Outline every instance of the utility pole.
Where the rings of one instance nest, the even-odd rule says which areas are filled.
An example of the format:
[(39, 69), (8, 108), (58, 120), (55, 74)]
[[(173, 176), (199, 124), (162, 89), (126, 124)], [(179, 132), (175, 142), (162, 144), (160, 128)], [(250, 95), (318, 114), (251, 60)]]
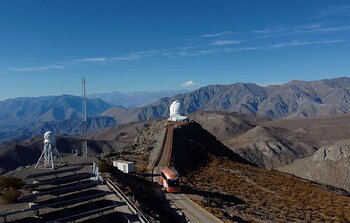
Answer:
[(85, 157), (87, 157), (87, 115), (86, 98), (86, 81), (84, 75), (82, 79), (81, 78), (82, 88), (82, 132), (83, 136), (82, 147), (82, 155)]

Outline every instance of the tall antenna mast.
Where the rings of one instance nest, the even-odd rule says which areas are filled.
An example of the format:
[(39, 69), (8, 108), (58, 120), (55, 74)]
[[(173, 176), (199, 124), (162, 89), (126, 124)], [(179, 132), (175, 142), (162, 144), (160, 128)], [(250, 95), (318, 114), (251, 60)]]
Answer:
[(84, 75), (82, 79), (81, 78), (82, 88), (82, 132), (83, 136), (82, 147), (82, 155), (85, 157), (87, 157), (87, 115), (86, 98), (86, 81)]

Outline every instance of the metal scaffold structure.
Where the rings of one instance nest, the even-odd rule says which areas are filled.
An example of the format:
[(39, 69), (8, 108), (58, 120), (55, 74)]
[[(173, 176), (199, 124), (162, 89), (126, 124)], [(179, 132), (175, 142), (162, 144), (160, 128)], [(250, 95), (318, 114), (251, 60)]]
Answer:
[(50, 168), (54, 169), (59, 166), (59, 164), (60, 160), (63, 164), (63, 160), (58, 151), (56, 145), (55, 135), (51, 131), (44, 133), (44, 149), (35, 167), (36, 168), (38, 168), (42, 163), (42, 166), (46, 168)]
[(82, 155), (85, 157), (87, 157), (87, 120), (87, 114), (86, 97), (86, 81), (84, 76), (81, 80), (82, 86), (82, 132), (83, 136), (82, 147)]

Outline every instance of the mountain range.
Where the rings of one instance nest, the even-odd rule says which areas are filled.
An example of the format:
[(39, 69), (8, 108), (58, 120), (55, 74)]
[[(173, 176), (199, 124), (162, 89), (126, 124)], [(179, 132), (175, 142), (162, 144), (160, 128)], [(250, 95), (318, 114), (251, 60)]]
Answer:
[(164, 97), (170, 97), (181, 93), (185, 93), (189, 91), (186, 90), (172, 90), (168, 91), (160, 91), (154, 92), (140, 91), (123, 93), (121, 92), (116, 92), (104, 93), (94, 94), (88, 95), (88, 98), (96, 99), (100, 99), (113, 105), (113, 106), (129, 108), (141, 107), (155, 102)]
[[(46, 130), (54, 131), (58, 134), (77, 134), (81, 132), (81, 112), (82, 102), (80, 97), (69, 95), (63, 95), (59, 96), (35, 97), (16, 98), (0, 101), (0, 144), (7, 141), (27, 139), (38, 134), (43, 134)], [(87, 99), (87, 115), (92, 118), (88, 118), (87, 127), (89, 131), (94, 131), (103, 127), (107, 127), (115, 124), (114, 118), (97, 116), (107, 109), (113, 107), (100, 99)]]
[(273, 85), (265, 87), (250, 83), (237, 83), (229, 85), (211, 85), (200, 88), (192, 92), (180, 94), (170, 97), (165, 97), (156, 102), (149, 105), (132, 109), (120, 108), (113, 107), (104, 112), (103, 115), (113, 117), (120, 123), (125, 123), (159, 118), (168, 116), (170, 104), (175, 100), (179, 100), (183, 102), (187, 114), (200, 110), (207, 110), (237, 112), (241, 114), (245, 114), (265, 116), (273, 119), (305, 117), (312, 117), (334, 115), (347, 114), (350, 110), (350, 78), (344, 77), (322, 80), (316, 81), (293, 81), (280, 85)]
[[(177, 93), (173, 91), (147, 93), (139, 92), (121, 95), (117, 92), (99, 95), (110, 102), (126, 105), (116, 107), (93, 95), (87, 101), (87, 109), (89, 117), (97, 116), (102, 117), (107, 116), (108, 118), (97, 119), (94, 126), (98, 129), (118, 124), (143, 121), (168, 117), (170, 104), (175, 100), (179, 100), (183, 102), (187, 114), (201, 110), (234, 112), (241, 114), (263, 117), (270, 119), (285, 119), (324, 116), (346, 114), (350, 112), (350, 78), (342, 77), (336, 79), (313, 81), (293, 81), (280, 85), (273, 85), (265, 87), (250, 83), (237, 83), (229, 85), (210, 85), (190, 92), (177, 94), (170, 97), (164, 97)], [(25, 139), (21, 136), (30, 137), (40, 132), (38, 129), (49, 129), (48, 126), (52, 126), (51, 129), (58, 129), (60, 133), (77, 134), (77, 120), (81, 115), (81, 97), (66, 95), (56, 96), (17, 98), (0, 101), (0, 142), (16, 139)], [(160, 100), (148, 105), (134, 108), (125, 108), (143, 105), (162, 96)]]
[[(77, 118), (81, 117), (81, 113), (82, 101), (80, 97), (69, 95), (64, 95), (60, 96), (32, 97), (10, 99), (2, 101), (0, 101), (0, 125), (2, 130), (8, 129), (12, 130), (23, 126), (54, 121), (60, 121)], [(87, 115), (91, 117), (99, 114), (111, 107), (111, 105), (99, 99), (89, 99), (87, 102)]]

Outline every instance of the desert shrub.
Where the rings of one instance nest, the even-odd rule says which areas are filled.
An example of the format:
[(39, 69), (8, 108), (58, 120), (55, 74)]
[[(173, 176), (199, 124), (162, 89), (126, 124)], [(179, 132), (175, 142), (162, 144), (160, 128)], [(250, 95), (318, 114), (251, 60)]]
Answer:
[(8, 204), (15, 203), (17, 200), (22, 194), (21, 192), (14, 189), (10, 189), (10, 190), (4, 192), (2, 196), (1, 197), (1, 201), (2, 199), (3, 203)]
[(101, 160), (98, 164), (99, 171), (102, 172), (110, 172), (108, 173), (112, 172), (113, 168), (114, 167), (105, 160)]
[(21, 188), (25, 185), (25, 183), (22, 179), (14, 177), (8, 176), (10, 177), (4, 176), (0, 176), (0, 190), (2, 190), (8, 188), (20, 189)]

